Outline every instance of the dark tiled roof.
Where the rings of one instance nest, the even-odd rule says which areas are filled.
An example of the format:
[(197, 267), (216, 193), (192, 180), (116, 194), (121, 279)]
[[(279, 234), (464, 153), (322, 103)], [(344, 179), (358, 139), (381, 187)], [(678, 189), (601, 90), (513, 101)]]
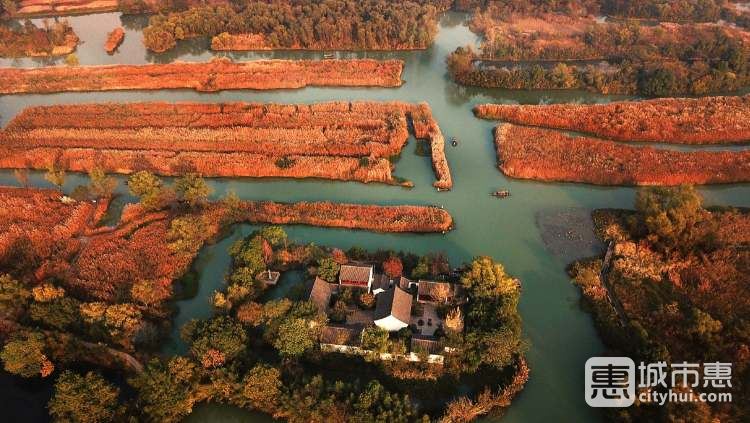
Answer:
[(425, 351), (429, 354), (441, 354), (443, 350), (440, 343), (436, 340), (427, 338), (421, 338), (414, 335), (411, 340), (411, 351), (416, 353), (421, 351)]
[(401, 276), (398, 280), (398, 286), (402, 289), (406, 290), (409, 288), (409, 284), (413, 282), (409, 279), (405, 277)]
[(418, 295), (420, 300), (424, 300), (437, 301), (435, 294), (439, 289), (445, 289), (448, 299), (452, 299), (455, 294), (454, 285), (446, 282), (439, 282), (423, 280), (420, 280), (418, 286)]
[(412, 303), (412, 295), (397, 287), (394, 287), (377, 295), (376, 300), (377, 301), (374, 316), (374, 320), (378, 320), (392, 315), (404, 323), (409, 323)]
[(328, 308), (332, 292), (332, 287), (330, 283), (318, 277), (317, 276), (310, 290), (308, 299), (316, 305), (320, 311), (325, 312)]
[(340, 268), (339, 281), (352, 281), (366, 283), (369, 281), (370, 273), (372, 269), (372, 266), (364, 266), (342, 265)]
[(387, 290), (390, 286), (390, 279), (387, 275), (383, 274), (377, 274), (379, 275), (375, 275), (371, 288), (374, 292), (374, 290), (379, 288), (385, 290)]
[(320, 342), (326, 344), (357, 346), (361, 343), (361, 335), (363, 328), (360, 326), (353, 327), (331, 326), (324, 326), (321, 331)]

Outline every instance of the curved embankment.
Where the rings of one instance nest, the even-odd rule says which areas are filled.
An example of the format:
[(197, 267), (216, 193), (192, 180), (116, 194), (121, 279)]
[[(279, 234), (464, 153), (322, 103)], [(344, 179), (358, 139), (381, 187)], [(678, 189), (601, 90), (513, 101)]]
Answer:
[(733, 97), (707, 97), (695, 99), (677, 98), (589, 105), (569, 104), (541, 105), (506, 105), (486, 104), (475, 106), (474, 111), (477, 117), (500, 120), (517, 124), (574, 131), (621, 141), (639, 141), (684, 144), (750, 143), (750, 96)]
[(129, 173), (145, 169), (163, 175), (179, 175), (189, 171), (212, 177), (271, 177), (310, 178), (412, 185), (393, 176), (390, 158), (399, 155), (409, 136), (407, 117), (415, 122), (415, 137), (433, 140), (433, 154), (438, 181), (434, 184), (441, 189), (450, 189), (451, 182), (439, 129), (426, 104), (362, 102), (333, 102), (314, 105), (166, 103), (101, 104), (30, 107), (16, 116), (0, 135), (0, 168), (46, 169), (53, 165), (70, 171), (88, 171), (96, 166), (108, 172)]
[(277, 89), (296, 89), (310, 86), (397, 87), (402, 84), (401, 75), (404, 66), (402, 60), (387, 60), (383, 61), (368, 59), (336, 60), (266, 60), (235, 63), (225, 57), (207, 62), (195, 63), (178, 62), (166, 64), (88, 66), (76, 67), (0, 68), (0, 94), (46, 93), (76, 91), (191, 89), (203, 92), (240, 89), (266, 90)]
[(635, 147), (595, 138), (570, 136), (558, 131), (505, 124), (495, 129), (495, 140), (500, 170), (510, 177), (548, 181), (580, 182), (601, 185), (665, 185), (733, 183), (750, 181), (750, 151), (698, 151), (688, 152), (664, 150), (647, 147)]

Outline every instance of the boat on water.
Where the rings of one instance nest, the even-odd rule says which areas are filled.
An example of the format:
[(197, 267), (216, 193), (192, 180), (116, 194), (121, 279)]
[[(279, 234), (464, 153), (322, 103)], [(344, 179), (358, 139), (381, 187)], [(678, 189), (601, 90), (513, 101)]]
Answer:
[(454, 147), (458, 146), (458, 141), (456, 137), (451, 137), (451, 145)]
[(511, 195), (509, 190), (505, 189), (501, 190), (498, 190), (494, 192), (493, 192), (489, 195), (499, 198), (506, 198), (510, 196)]
[(332, 59), (336, 56), (332, 53), (325, 53), (323, 56), (324, 59)]

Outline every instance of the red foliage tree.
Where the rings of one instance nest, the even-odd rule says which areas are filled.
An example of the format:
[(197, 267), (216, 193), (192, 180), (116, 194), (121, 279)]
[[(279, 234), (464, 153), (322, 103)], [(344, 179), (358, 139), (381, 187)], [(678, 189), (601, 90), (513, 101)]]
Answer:
[(398, 257), (392, 256), (383, 262), (383, 267), (385, 274), (392, 278), (401, 277), (403, 270), (403, 266), (401, 261)]

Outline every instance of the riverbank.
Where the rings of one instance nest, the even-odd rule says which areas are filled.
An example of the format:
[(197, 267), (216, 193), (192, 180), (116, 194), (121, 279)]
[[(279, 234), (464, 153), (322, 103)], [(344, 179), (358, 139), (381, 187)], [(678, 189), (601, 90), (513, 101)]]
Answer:
[(381, 61), (369, 59), (334, 60), (264, 60), (248, 62), (234, 62), (225, 58), (217, 58), (208, 62), (196, 63), (177, 62), (168, 64), (46, 67), (40, 68), (0, 68), (0, 94), (48, 93), (78, 91), (192, 89), (203, 92), (244, 89), (259, 90), (298, 89), (310, 86), (389, 87), (397, 87), (402, 84), (401, 75), (404, 63), (399, 60), (387, 60)]
[[(573, 263), (570, 268), (574, 283), (581, 290), (584, 309), (592, 314), (600, 335), (608, 347), (607, 355), (614, 353), (630, 357), (636, 362), (653, 360), (734, 363), (732, 379), (746, 380), (748, 372), (748, 350), (742, 328), (735, 326), (750, 313), (747, 266), (750, 261), (750, 254), (742, 247), (750, 241), (750, 215), (748, 211), (729, 207), (704, 209), (692, 202), (691, 191), (674, 194), (650, 194), (670, 197), (657, 198), (662, 210), (669, 210), (669, 215), (690, 220), (689, 231), (669, 234), (652, 232), (661, 228), (645, 222), (651, 212), (644, 207), (637, 211), (605, 209), (593, 211), (598, 236), (611, 245), (604, 264), (602, 256)], [(719, 392), (734, 395), (733, 401), (704, 402), (698, 412), (707, 419), (738, 420), (749, 410), (741, 389), (734, 386), (716, 389), (710, 386), (696, 387), (696, 395)], [(651, 401), (642, 401), (638, 407), (626, 407), (617, 413), (634, 421), (652, 421), (661, 419), (665, 408)], [(664, 217), (665, 224), (680, 225), (673, 217)]]
[(62, 16), (69, 15), (114, 12), (119, 9), (117, 0), (18, 0), (15, 12), (11, 15), (15, 18), (28, 18), (44, 16)]
[(734, 97), (707, 97), (694, 99), (682, 98), (659, 99), (633, 102), (618, 102), (606, 104), (507, 105), (483, 104), (474, 107), (474, 113), (478, 118), (501, 120), (509, 123), (578, 132), (619, 141), (646, 142), (658, 142), (682, 144), (750, 143), (750, 96)]
[(516, 178), (549, 181), (579, 182), (600, 185), (664, 185), (733, 183), (750, 181), (750, 151), (693, 151), (687, 152), (666, 150), (649, 147), (635, 147), (596, 138), (572, 136), (553, 130), (503, 124), (495, 129), (495, 141), (499, 169), (507, 175)]

